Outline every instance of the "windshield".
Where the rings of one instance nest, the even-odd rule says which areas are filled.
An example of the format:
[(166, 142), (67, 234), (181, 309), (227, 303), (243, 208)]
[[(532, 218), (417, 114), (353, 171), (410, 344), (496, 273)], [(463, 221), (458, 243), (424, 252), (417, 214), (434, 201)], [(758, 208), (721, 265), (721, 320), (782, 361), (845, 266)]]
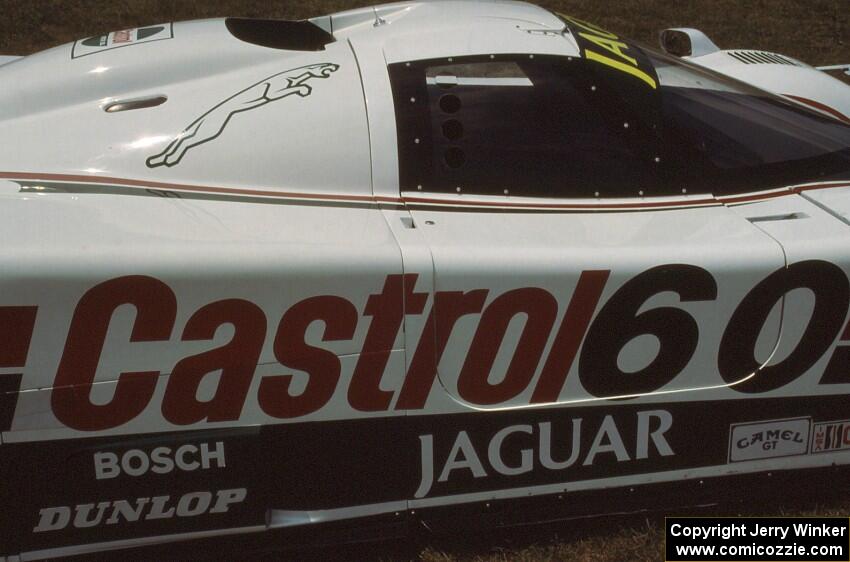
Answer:
[(644, 49), (658, 76), (661, 112), (660, 150), (667, 163), (661, 170), (665, 180), (720, 194), (783, 186), (798, 183), (850, 177), (850, 127), (830, 117), (824, 116), (781, 98), (666, 55)]
[(850, 177), (850, 126), (790, 101), (687, 61), (626, 40), (591, 23), (559, 14), (581, 51), (590, 73), (595, 75), (609, 95), (641, 121), (652, 134), (643, 137), (644, 149), (655, 153), (656, 191), (672, 193), (683, 190), (722, 194), (746, 192), (809, 182)]

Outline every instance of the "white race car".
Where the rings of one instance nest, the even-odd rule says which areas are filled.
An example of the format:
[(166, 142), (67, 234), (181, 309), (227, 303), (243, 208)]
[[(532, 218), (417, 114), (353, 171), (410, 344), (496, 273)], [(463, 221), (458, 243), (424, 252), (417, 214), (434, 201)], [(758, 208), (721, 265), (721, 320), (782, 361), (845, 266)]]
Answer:
[(683, 504), (776, 482), (789, 473), (801, 483), (830, 482), (850, 461), (850, 87), (797, 59), (758, 51), (721, 51), (696, 30), (667, 30), (662, 42), (679, 57), (639, 46), (594, 25), (521, 2), (413, 1), (348, 11), (301, 22), (230, 19), (165, 24), (108, 33), (22, 58), (5, 57), (0, 72), (0, 561), (31, 560), (227, 535), (295, 542), (399, 533), (423, 523), (434, 529), (445, 520), (505, 524), (643, 507), (667, 493)]

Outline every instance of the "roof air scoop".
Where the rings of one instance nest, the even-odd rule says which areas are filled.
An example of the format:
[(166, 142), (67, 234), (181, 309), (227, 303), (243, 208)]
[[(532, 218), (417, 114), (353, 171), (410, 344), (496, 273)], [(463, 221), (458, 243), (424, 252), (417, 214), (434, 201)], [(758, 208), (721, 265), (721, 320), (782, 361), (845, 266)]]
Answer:
[(268, 48), (298, 51), (317, 51), (324, 50), (326, 45), (335, 41), (333, 35), (309, 20), (292, 21), (238, 18), (227, 18), (225, 22), (228, 30), (233, 36), (242, 41)]

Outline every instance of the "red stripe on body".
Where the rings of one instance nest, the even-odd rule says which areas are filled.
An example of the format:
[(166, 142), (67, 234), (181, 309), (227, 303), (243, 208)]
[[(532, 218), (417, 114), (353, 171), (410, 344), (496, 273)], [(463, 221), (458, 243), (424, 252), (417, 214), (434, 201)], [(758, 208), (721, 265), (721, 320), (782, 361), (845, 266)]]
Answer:
[(547, 403), (557, 401), (572, 365), (581, 345), (610, 274), (610, 270), (599, 270), (582, 272), (559, 329), (531, 399), (531, 403)]
[(615, 203), (600, 201), (592, 203), (548, 203), (477, 200), (468, 196), (455, 200), (420, 197), (396, 197), (377, 195), (360, 195), (294, 192), (263, 189), (232, 188), (216, 186), (193, 185), (101, 176), (75, 175), (46, 173), (6, 172), (0, 171), (0, 179), (31, 181), (64, 182), (110, 185), (200, 193), (214, 193), (239, 196), (258, 196), (279, 199), (312, 200), (320, 201), (401, 204), (423, 204), (446, 207), (492, 208), (540, 210), (586, 211), (642, 209), (656, 209), (718, 205), (749, 202), (774, 198), (809, 190), (850, 187), (850, 183), (827, 184), (806, 184), (790, 187), (785, 191), (756, 192), (728, 197), (715, 197), (707, 196), (697, 199), (673, 201), (647, 201)]
[(842, 121), (850, 124), (850, 118), (849, 118), (837, 110), (820, 102), (796, 95), (785, 94), (785, 97), (787, 97), (814, 108), (829, 114)]

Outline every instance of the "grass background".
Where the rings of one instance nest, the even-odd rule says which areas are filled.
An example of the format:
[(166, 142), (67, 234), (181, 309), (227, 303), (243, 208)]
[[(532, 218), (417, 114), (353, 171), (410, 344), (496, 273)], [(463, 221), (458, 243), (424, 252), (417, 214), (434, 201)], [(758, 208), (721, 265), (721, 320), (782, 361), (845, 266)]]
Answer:
[[(816, 65), (850, 63), (850, 35), (850, 2), (846, 0), (665, 0), (544, 0), (540, 5), (592, 21), (628, 37), (656, 45), (658, 31), (666, 27), (687, 26), (700, 28), (722, 48), (757, 48), (777, 51)], [(26, 54), (97, 33), (162, 22), (211, 17), (238, 16), (289, 18), (304, 18), (371, 4), (363, 0), (305, 0), (301, 1), (225, 0), (190, 1), (186, 0), (0, 0), (0, 54)]]
[[(841, 0), (619, 0), (612, 2), (591, 0), (544, 0), (541, 5), (591, 21), (620, 34), (655, 45), (658, 32), (665, 27), (695, 26), (708, 34), (721, 48), (757, 48), (783, 53), (815, 65), (850, 63), (850, 1)], [(294, 559), (335, 560), (367, 560), (441, 562), (541, 562), (575, 560), (594, 562), (663, 560), (663, 514), (655, 513), (642, 516), (616, 517), (558, 524), (465, 538), (431, 539), (430, 543), (409, 542), (301, 553)], [(240, 16), (299, 19), (370, 4), (362, 0), (305, 0), (300, 2), (248, 0), (209, 0), (205, 2), (169, 0), (0, 0), (0, 54), (23, 55), (94, 34), (148, 24), (209, 17)], [(846, 516), (850, 511), (850, 499), (839, 497), (826, 504), (738, 506), (700, 515), (751, 515), (814, 514)]]

